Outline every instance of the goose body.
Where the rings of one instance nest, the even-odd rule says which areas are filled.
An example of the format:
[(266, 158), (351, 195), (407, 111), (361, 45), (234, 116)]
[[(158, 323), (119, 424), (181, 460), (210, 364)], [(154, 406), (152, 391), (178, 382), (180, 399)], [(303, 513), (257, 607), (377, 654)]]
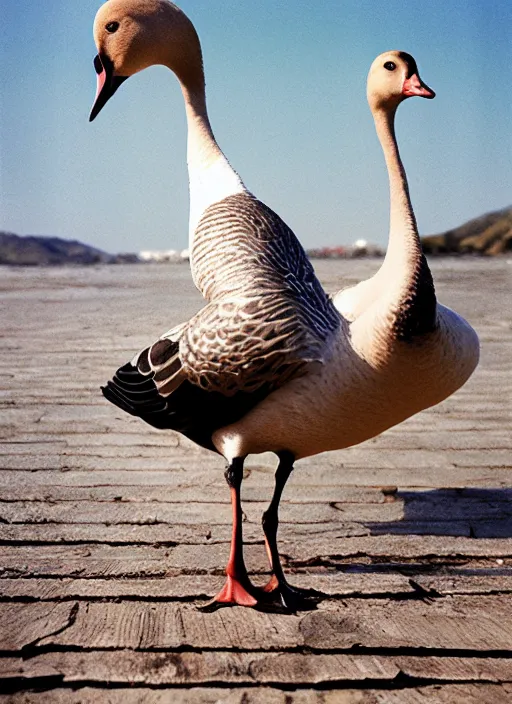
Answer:
[(368, 333), (365, 320), (342, 326), (332, 341), (324, 364), (313, 372), (291, 381), (262, 401), (239, 421), (216, 432), (213, 437), (215, 445), (224, 456), (243, 456), (254, 453), (288, 450), (298, 459), (331, 450), (343, 449), (372, 438), (424, 409), (440, 403), (464, 384), (474, 370), (478, 360), (478, 340), (475, 332), (462, 318), (448, 308), (438, 305), (436, 330), (419, 343), (398, 342), (389, 350), (386, 340), (380, 348)]
[(235, 603), (251, 606), (261, 603), (262, 594), (251, 585), (243, 562), (240, 496), (243, 462), (247, 454), (273, 450), (279, 458), (274, 497), (263, 519), (266, 544), (274, 576), (266, 591), (291, 610), (301, 604), (302, 596), (287, 583), (281, 568), (276, 544), (278, 503), (295, 459), (360, 443), (423, 409), (440, 402), (464, 383), (478, 362), (478, 339), (469, 325), (450, 310), (437, 303), (430, 271), (422, 254), (404, 172), (394, 137), (394, 112), (407, 95), (434, 96), (419, 79), (414, 59), (400, 52), (389, 52), (375, 61), (369, 75), (369, 99), (390, 176), (391, 202), (390, 240), (384, 264), (372, 279), (329, 297), (319, 283), (299, 241), (278, 215), (254, 197), (216, 144), (207, 115), (200, 44), (192, 24), (176, 6), (166, 0), (109, 0), (99, 11), (95, 21), (98, 85), (92, 120), (125, 78), (154, 63), (166, 64), (177, 76), (184, 96), (188, 128), (188, 161), (190, 192), (190, 246), (192, 275), (207, 304), (190, 320), (172, 329), (118, 370), (102, 391), (109, 401), (158, 428), (176, 429), (201, 445), (222, 454), (228, 462), (227, 478), (233, 501), (233, 536), (226, 583), (214, 603)]

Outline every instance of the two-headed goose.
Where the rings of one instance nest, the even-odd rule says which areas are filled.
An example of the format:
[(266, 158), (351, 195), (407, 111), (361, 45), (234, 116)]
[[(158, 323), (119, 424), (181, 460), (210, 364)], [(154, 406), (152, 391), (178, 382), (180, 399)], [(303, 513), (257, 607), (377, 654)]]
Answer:
[[(250, 194), (219, 149), (208, 122), (200, 45), (192, 24), (178, 8), (166, 0), (110, 0), (99, 10), (94, 27), (99, 54), (95, 61), (99, 88), (91, 118), (95, 116), (125, 78), (153, 64), (165, 64), (178, 76), (184, 96), (188, 126), (188, 161), (191, 199), (190, 231), (192, 276), (209, 304), (189, 321), (173, 329), (118, 370), (103, 392), (110, 401), (154, 426), (178, 430), (203, 446), (220, 453), (229, 461), (226, 476), (232, 494), (233, 532), (226, 584), (213, 602), (256, 606), (267, 599), (249, 581), (243, 557), (240, 491), (244, 458), (251, 452), (273, 451), (280, 457), (274, 496), (262, 522), (274, 577), (268, 590), (290, 610), (301, 606), (305, 597), (287, 583), (280, 565), (276, 542), (278, 502), (295, 459), (361, 442), (449, 395), (465, 381), (476, 364), (477, 354), (467, 355), (466, 347), (475, 343), (474, 331), (460, 321), (455, 336), (450, 329), (454, 315), (437, 305), (427, 266), (413, 247), (394, 259), (388, 289), (352, 321), (342, 316), (324, 292), (295, 236), (277, 215)], [(375, 109), (387, 116), (379, 133), (390, 171), (399, 161), (391, 121), (399, 101), (423, 87), (407, 55), (396, 55), (397, 70), (393, 81), (382, 81)], [(403, 226), (407, 203), (392, 209), (392, 227), (414, 239), (415, 227)], [(403, 169), (392, 188), (392, 199), (401, 200), (400, 185), (407, 191)], [(390, 235), (390, 249), (399, 250), (400, 235)]]

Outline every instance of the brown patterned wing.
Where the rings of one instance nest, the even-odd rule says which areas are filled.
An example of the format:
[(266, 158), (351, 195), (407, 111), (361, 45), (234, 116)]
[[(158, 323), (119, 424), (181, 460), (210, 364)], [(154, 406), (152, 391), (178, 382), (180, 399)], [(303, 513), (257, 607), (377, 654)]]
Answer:
[(240, 391), (251, 393), (264, 386), (272, 390), (281, 386), (293, 377), (301, 375), (307, 371), (313, 363), (322, 363), (323, 346), (316, 336), (310, 334), (297, 301), (291, 298), (269, 295), (252, 298), (247, 297), (217, 301), (206, 306), (192, 319), (180, 338), (179, 353), (183, 371), (188, 380), (205, 390), (219, 392), (228, 397)]
[[(104, 396), (121, 409), (157, 428), (177, 430), (205, 448), (215, 450), (211, 437), (214, 431), (240, 419), (286, 380), (305, 371), (309, 363), (295, 353), (284, 320), (280, 331), (285, 334), (281, 340), (277, 334), (277, 328), (254, 321), (254, 307), (246, 300), (245, 305), (224, 303), (208, 306), (188, 323), (173, 329), (118, 370), (102, 389)], [(243, 326), (246, 334), (236, 334)], [(251, 323), (246, 322), (251, 312)], [(190, 351), (191, 340), (194, 353)]]

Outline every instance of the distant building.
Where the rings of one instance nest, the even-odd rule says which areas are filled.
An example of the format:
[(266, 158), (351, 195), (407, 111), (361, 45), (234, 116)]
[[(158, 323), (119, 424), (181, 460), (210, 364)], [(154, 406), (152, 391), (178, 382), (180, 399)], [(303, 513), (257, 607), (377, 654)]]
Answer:
[(170, 249), (168, 250), (144, 250), (139, 253), (139, 258), (142, 262), (153, 263), (158, 263), (173, 262), (177, 263), (187, 261), (189, 260), (189, 250), (187, 249), (179, 250)]
[(370, 244), (365, 239), (357, 239), (352, 245), (342, 246), (316, 248), (307, 250), (307, 253), (310, 258), (327, 259), (334, 259), (360, 257), (378, 257), (383, 255), (383, 251), (378, 246)]
[(145, 250), (140, 252), (139, 255), (140, 260), (144, 262), (154, 263), (175, 262), (180, 262), (188, 259), (188, 250), (179, 251), (172, 249), (167, 250)]

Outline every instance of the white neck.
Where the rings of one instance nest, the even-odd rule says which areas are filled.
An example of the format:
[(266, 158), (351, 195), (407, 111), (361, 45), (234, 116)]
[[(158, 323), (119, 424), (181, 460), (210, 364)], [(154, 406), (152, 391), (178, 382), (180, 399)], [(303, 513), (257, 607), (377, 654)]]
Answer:
[(231, 195), (247, 191), (240, 177), (231, 166), (219, 147), (214, 137), (207, 114), (205, 94), (204, 89), (188, 90), (186, 86), (182, 85), (182, 91), (184, 96), (188, 129), (187, 157), (189, 177), (190, 199), (189, 244), (191, 249), (196, 227), (204, 211), (211, 205)]
[(374, 117), (377, 134), (383, 150), (389, 177), (390, 197), (390, 222), (388, 248), (382, 267), (388, 277), (391, 270), (398, 274), (403, 274), (413, 270), (421, 255), (421, 246), (415, 217), (410, 198), (406, 174), (400, 157), (394, 129), (395, 110), (387, 111), (380, 109), (374, 111)]

